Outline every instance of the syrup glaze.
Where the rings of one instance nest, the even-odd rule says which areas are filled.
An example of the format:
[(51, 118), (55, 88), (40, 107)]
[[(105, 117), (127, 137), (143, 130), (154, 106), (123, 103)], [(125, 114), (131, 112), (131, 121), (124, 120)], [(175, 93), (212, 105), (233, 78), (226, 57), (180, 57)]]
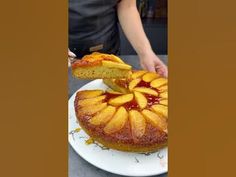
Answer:
[(132, 101), (128, 102), (123, 105), (126, 110), (129, 111), (133, 109), (136, 110), (140, 110), (139, 106), (134, 98)]
[[(147, 102), (147, 107), (150, 107), (155, 104), (159, 104), (160, 100), (160, 97), (159, 96), (155, 96), (147, 94), (144, 94), (145, 98), (146, 96)], [(137, 110), (141, 110), (141, 109), (135, 99), (133, 99), (133, 100), (122, 105), (127, 111), (129, 111), (133, 109)], [(121, 95), (109, 93), (106, 92), (106, 93), (103, 94), (106, 95), (106, 98), (102, 101), (107, 102), (111, 99), (114, 98), (115, 98)], [(158, 90), (154, 89), (158, 92), (159, 94)]]
[(137, 87), (144, 87), (151, 88), (150, 83), (151, 82), (146, 82), (142, 80), (137, 84), (136, 88)]
[(121, 95), (117, 94), (114, 94), (106, 92), (103, 94), (106, 95), (106, 98), (102, 101), (107, 102), (112, 98), (114, 98)]
[(148, 103), (148, 107), (150, 107), (155, 104), (159, 104), (160, 100), (160, 97), (151, 95), (147, 95), (146, 93), (145, 97), (147, 98)]

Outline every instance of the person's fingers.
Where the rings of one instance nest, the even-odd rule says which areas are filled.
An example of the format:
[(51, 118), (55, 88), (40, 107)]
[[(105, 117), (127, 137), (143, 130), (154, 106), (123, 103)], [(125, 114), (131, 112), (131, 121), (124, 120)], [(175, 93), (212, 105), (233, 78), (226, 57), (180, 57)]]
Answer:
[(72, 58), (75, 58), (76, 56), (74, 53), (70, 52), (68, 52), (68, 56)]
[(154, 64), (149, 64), (151, 63), (147, 64), (147, 66), (146, 66), (148, 71), (152, 72), (156, 72)]
[(161, 65), (163, 66), (157, 66), (156, 69), (157, 73), (164, 77), (168, 77), (168, 71), (165, 65)]
[(155, 67), (154, 63), (146, 60), (145, 61), (140, 63), (142, 68), (146, 70), (151, 72), (155, 72)]
[(68, 65), (69, 67), (77, 60), (75, 58), (68, 57)]
[(68, 49), (68, 67), (71, 67), (72, 63), (76, 60), (75, 57), (76, 59), (76, 55)]
[(151, 72), (155, 72), (155, 67), (150, 66), (152, 65), (147, 65), (143, 64), (141, 65), (143, 69), (148, 71)]
[(168, 70), (165, 64), (155, 55), (151, 57), (149, 56), (150, 57), (141, 58), (140, 61), (141, 67), (146, 70), (150, 72), (156, 72), (162, 76), (165, 77), (169, 76), (168, 75)]
[(157, 73), (164, 77), (168, 77), (168, 70), (166, 65), (159, 59), (157, 60), (155, 60), (155, 68)]
[(164, 74), (164, 78), (165, 76), (167, 79), (168, 75), (168, 69), (166, 65), (164, 65), (165, 67), (164, 68), (164, 72), (163, 70)]
[(75, 54), (68, 49), (68, 56), (72, 58), (75, 58), (77, 56)]
[(140, 64), (142, 69), (143, 68), (145, 71), (146, 69), (143, 63), (141, 62)]
[(167, 77), (167, 71), (164, 69), (160, 69), (159, 71), (160, 75), (164, 76), (162, 77)]
[(68, 60), (72, 63), (76, 61), (76, 59), (74, 58), (68, 57)]
[(159, 63), (159, 64), (155, 66), (156, 72), (162, 76), (164, 76), (165, 78), (166, 72), (165, 67)]
[(71, 62), (69, 58), (68, 59), (68, 67), (71, 67)]

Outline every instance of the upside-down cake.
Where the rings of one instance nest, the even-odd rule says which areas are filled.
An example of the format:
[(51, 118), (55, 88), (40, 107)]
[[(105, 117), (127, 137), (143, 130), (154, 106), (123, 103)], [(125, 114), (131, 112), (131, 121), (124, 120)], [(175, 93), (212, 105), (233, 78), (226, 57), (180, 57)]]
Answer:
[[(126, 79), (118, 79), (106, 80), (111, 82), (108, 85), (115, 91), (91, 90), (86, 90), (77, 92), (74, 104), (75, 104), (76, 115), (81, 127), (95, 140), (107, 147), (119, 150), (137, 152), (147, 152), (154, 151), (166, 145), (168, 136), (167, 126), (168, 122), (168, 101), (167, 79), (160, 77), (158, 74), (145, 71), (133, 71), (130, 77)], [(124, 89), (123, 92), (115, 87), (117, 86)]]

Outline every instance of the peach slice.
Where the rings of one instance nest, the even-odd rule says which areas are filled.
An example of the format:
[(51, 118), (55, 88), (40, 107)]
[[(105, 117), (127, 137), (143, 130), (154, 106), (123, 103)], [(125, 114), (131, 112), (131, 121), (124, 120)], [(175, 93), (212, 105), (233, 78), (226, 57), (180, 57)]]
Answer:
[(168, 100), (167, 99), (163, 99), (162, 101), (161, 99), (159, 103), (162, 105), (163, 105), (167, 106), (168, 104)]
[(154, 105), (151, 107), (153, 111), (159, 115), (164, 117), (167, 118), (168, 116), (168, 110), (167, 106), (162, 105), (158, 104), (160, 105)]
[(133, 98), (133, 94), (124, 94), (124, 95), (116, 97), (117, 98), (112, 98), (109, 100), (109, 104), (115, 106), (119, 106), (131, 101)]
[(127, 87), (126, 80), (125, 81), (122, 79), (103, 79), (104, 84), (105, 84), (111, 89), (114, 91), (122, 93), (126, 94), (124, 93), (129, 93), (129, 91)]
[(166, 84), (167, 84), (167, 79), (163, 78), (160, 78), (153, 80), (150, 85), (150, 86), (154, 88), (158, 88)]
[(92, 115), (98, 112), (107, 107), (107, 103), (100, 103), (102, 104), (93, 105), (89, 105), (85, 107), (82, 107), (78, 109), (78, 113), (79, 117), (81, 114), (82, 116), (87, 115)]
[(159, 77), (160, 76), (156, 73), (149, 72), (145, 74), (144, 74), (142, 78), (142, 80), (146, 82), (150, 82), (155, 79)]
[(94, 52), (90, 55), (87, 56), (91, 56), (94, 60), (92, 61), (102, 60), (106, 60), (107, 59), (112, 60), (119, 63), (124, 63), (120, 58), (112, 54), (106, 54), (98, 52)]
[(128, 85), (130, 91), (132, 91), (134, 87), (138, 86), (137, 85), (141, 80), (142, 79), (138, 78), (133, 80), (129, 83), (129, 87)]
[(85, 90), (77, 92), (78, 96), (78, 99), (84, 99), (93, 98), (101, 95), (105, 92), (102, 90)]
[(90, 123), (94, 125), (98, 125), (105, 124), (111, 119), (114, 114), (116, 110), (116, 108), (112, 106), (107, 106), (107, 107), (93, 117), (89, 120)]
[(165, 119), (162, 118), (153, 112), (149, 110), (146, 109), (142, 111), (143, 116), (145, 117), (147, 121), (153, 125), (153, 126), (161, 128), (163, 131), (167, 129), (167, 125)]
[(161, 92), (163, 92), (168, 91), (168, 87), (169, 86), (165, 85), (160, 87), (157, 89)]
[(147, 94), (151, 95), (158, 96), (158, 93), (154, 90), (150, 88), (141, 87), (137, 87), (133, 89), (135, 91)]
[(108, 92), (107, 93), (113, 94), (116, 95), (121, 95), (123, 93), (115, 91), (111, 89), (110, 89), (106, 91)]
[(105, 95), (101, 95), (103, 96), (99, 96), (94, 98), (85, 99), (81, 100), (78, 101), (78, 106), (83, 106), (81, 107), (85, 106), (97, 104), (99, 102), (100, 102), (106, 98), (106, 96)]
[(127, 121), (128, 119), (128, 113), (124, 107), (120, 107), (113, 117), (107, 124), (104, 128), (104, 132), (108, 134), (114, 133), (122, 129)]
[(146, 73), (147, 73), (147, 71), (141, 70), (139, 71), (132, 72), (134, 73), (131, 75), (132, 80), (133, 79), (134, 79), (138, 78), (142, 76)]
[(115, 61), (119, 63), (124, 63), (124, 61), (120, 58), (112, 54), (110, 55), (113, 61)]
[(115, 68), (127, 70), (130, 70), (132, 67), (129, 65), (121, 63), (118, 63), (110, 61), (103, 60), (102, 63), (102, 65), (107, 67), (110, 68)]
[(135, 110), (131, 110), (130, 112), (129, 110), (129, 117), (131, 128), (132, 135), (134, 139), (136, 139), (140, 138), (144, 135), (146, 127), (146, 123), (145, 119), (142, 115), (142, 114)]
[(159, 97), (160, 96), (162, 98), (163, 98), (167, 99), (168, 97), (168, 92), (167, 91), (160, 93)]
[(135, 91), (134, 93), (135, 99), (141, 109), (145, 108), (147, 105), (147, 99), (146, 98), (142, 93), (138, 92)]
[(90, 55), (103, 55), (103, 53), (98, 52), (94, 52)]
[(91, 62), (101, 61), (104, 59), (101, 57), (102, 55), (98, 53), (93, 53), (89, 55), (85, 55), (82, 59), (83, 60)]

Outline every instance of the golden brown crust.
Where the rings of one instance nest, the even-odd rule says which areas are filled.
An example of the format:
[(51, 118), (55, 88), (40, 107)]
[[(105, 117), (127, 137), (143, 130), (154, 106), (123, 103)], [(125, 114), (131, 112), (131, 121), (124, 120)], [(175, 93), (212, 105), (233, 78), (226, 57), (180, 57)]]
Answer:
[[(167, 146), (167, 133), (166, 136), (163, 136), (163, 141), (158, 143), (155, 143), (147, 145), (134, 144), (130, 143), (125, 143), (121, 141), (116, 141), (118, 140), (112, 139), (115, 141), (108, 141), (102, 136), (97, 135), (94, 131), (91, 130), (86, 128), (82, 122), (78, 119), (79, 123), (81, 127), (93, 140), (98, 142), (105, 146), (105, 147), (118, 150), (130, 152), (137, 152), (141, 153), (152, 152), (158, 151), (157, 150)], [(130, 142), (132, 142), (131, 140)]]

